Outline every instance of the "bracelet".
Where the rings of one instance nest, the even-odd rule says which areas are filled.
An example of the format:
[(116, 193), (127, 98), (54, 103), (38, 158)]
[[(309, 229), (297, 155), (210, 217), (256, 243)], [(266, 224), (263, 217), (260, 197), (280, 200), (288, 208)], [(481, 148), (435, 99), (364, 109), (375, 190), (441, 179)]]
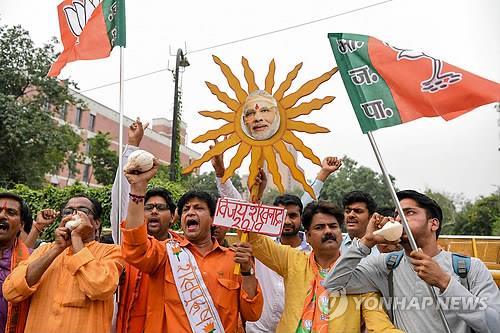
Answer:
[(37, 222), (33, 223), (33, 227), (40, 233), (44, 232), (43, 231), (43, 227), (41, 231), (37, 226), (37, 223), (35, 223)]
[(139, 204), (139, 203), (144, 201), (145, 197), (146, 196), (137, 195), (130, 193), (129, 192), (129, 196), (132, 201), (137, 204)]
[[(355, 241), (356, 247), (360, 253), (366, 256), (370, 255), (371, 251), (371, 248), (369, 248), (366, 245), (362, 244), (361, 245), (361, 240), (359, 238), (355, 238)], [(366, 251), (366, 249), (367, 247), (368, 249), (368, 251)], [(364, 246), (365, 246), (365, 248), (361, 247)]]

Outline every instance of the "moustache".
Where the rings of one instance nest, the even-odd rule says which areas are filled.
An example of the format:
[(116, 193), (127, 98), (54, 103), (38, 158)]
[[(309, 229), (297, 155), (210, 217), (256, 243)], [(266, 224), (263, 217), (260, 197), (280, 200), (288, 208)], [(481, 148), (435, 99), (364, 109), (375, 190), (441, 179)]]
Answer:
[(323, 237), (322, 235), (321, 242), (325, 242), (329, 240), (337, 241), (336, 236), (333, 234), (325, 234)]

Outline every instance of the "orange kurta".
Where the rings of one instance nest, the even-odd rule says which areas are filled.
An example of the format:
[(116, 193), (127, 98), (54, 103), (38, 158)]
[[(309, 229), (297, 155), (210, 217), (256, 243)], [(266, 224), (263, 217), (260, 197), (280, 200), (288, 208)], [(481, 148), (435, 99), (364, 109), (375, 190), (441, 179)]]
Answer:
[[(190, 325), (177, 291), (164, 241), (160, 241), (147, 236), (146, 224), (134, 229), (122, 229), (123, 236), (122, 249), (123, 257), (130, 263), (149, 275), (148, 307), (145, 328), (145, 333), (172, 332), (191, 332)], [(180, 246), (188, 248), (194, 256), (206, 286), (211, 296), (220, 317), (226, 333), (234, 333), (237, 329), (239, 312), (245, 320), (252, 321), (258, 320), (262, 311), (263, 301), (262, 294), (259, 286), (256, 296), (251, 300), (241, 286), (241, 277), (233, 275), (234, 265), (234, 251), (219, 246), (216, 241), (212, 250), (203, 257), (190, 242), (184, 239), (180, 241)]]
[(125, 269), (125, 275), (123, 283), (120, 287), (120, 300), (118, 310), (116, 325), (116, 333), (140, 333), (144, 331), (144, 324), (146, 316), (147, 304), (147, 298), (149, 286), (149, 276), (136, 268), (130, 264), (126, 264)]
[[(147, 305), (149, 285), (149, 275), (140, 271), (135, 267), (127, 263), (125, 267), (125, 273), (120, 282), (120, 299), (116, 323), (116, 333), (142, 333), (144, 329), (147, 310)], [(170, 236), (174, 239), (179, 239), (179, 235), (174, 232), (170, 232)]]
[(35, 250), (28, 260), (22, 262), (13, 270), (4, 283), (3, 288), (4, 297), (10, 302), (17, 303), (31, 296), (31, 301), (25, 333), (51, 332), (80, 333), (110, 332), (113, 309), (113, 295), (118, 285), (119, 278), (123, 265), (120, 254), (120, 249), (117, 245), (104, 244), (94, 241), (89, 243), (76, 254), (72, 254), (71, 247), (67, 248), (54, 260), (38, 282), (30, 288), (27, 284), (26, 279), (27, 268), (30, 263), (44, 255), (54, 244), (42, 246)]

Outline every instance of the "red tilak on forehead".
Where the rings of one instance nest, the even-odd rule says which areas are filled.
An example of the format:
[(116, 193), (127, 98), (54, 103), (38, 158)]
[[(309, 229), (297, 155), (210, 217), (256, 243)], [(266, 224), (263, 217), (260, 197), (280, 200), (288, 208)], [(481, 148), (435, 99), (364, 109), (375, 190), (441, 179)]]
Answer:
[(5, 201), (2, 207), (2, 210), (5, 210), (7, 207), (7, 201)]
[(257, 103), (255, 106), (256, 111), (257, 110), (259, 109), (259, 105)]

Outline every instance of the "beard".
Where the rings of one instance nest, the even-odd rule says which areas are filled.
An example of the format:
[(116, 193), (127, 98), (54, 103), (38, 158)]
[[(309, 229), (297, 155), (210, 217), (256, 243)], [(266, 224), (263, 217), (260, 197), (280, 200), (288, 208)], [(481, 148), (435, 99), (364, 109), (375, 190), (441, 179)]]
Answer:
[(282, 234), (284, 236), (293, 236), (297, 235), (300, 230), (300, 227), (296, 227), (293, 225), (291, 225), (291, 230), (289, 230), (285, 231), (284, 228)]

